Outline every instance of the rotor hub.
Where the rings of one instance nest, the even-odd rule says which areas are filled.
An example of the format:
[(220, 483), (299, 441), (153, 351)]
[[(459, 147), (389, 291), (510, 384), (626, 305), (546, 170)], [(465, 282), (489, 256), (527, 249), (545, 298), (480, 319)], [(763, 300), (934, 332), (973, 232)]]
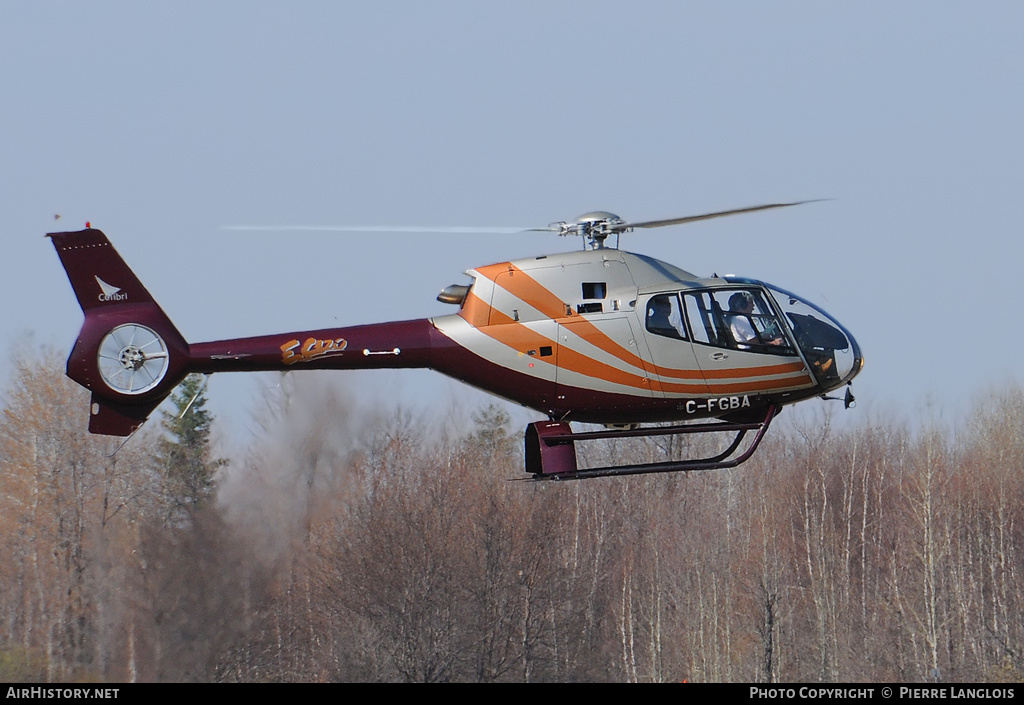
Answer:
[(559, 234), (563, 236), (578, 235), (584, 238), (586, 245), (593, 249), (601, 249), (605, 247), (605, 241), (610, 234), (622, 232), (625, 222), (620, 217), (612, 213), (604, 211), (592, 211), (579, 216), (574, 223), (561, 222), (553, 225), (557, 225)]

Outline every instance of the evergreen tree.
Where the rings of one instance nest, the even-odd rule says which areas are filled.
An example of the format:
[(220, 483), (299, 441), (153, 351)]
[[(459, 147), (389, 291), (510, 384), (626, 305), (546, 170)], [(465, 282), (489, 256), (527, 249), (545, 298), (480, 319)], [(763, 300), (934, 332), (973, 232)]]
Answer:
[(503, 406), (496, 403), (490, 403), (485, 407), (478, 409), (473, 415), (474, 429), (469, 438), (470, 443), (489, 456), (508, 458), (514, 457), (521, 444), (522, 437), (510, 429), (512, 419)]
[(200, 506), (212, 495), (215, 489), (215, 474), (218, 468), (226, 464), (227, 460), (211, 458), (210, 435), (213, 416), (205, 407), (208, 379), (201, 375), (191, 373), (171, 396), (172, 411), (163, 411), (163, 435), (157, 444), (157, 460), (164, 476), (165, 495), (170, 517), (177, 520), (191, 519)]

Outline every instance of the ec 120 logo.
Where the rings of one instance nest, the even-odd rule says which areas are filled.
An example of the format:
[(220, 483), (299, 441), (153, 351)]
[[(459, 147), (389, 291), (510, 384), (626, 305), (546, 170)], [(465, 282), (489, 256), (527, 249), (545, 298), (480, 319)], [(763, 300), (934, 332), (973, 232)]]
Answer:
[(347, 348), (347, 341), (343, 338), (331, 340), (322, 340), (310, 337), (300, 345), (300, 341), (296, 339), (290, 340), (281, 346), (282, 356), (282, 362), (287, 365), (303, 362), (327, 355), (341, 353)]

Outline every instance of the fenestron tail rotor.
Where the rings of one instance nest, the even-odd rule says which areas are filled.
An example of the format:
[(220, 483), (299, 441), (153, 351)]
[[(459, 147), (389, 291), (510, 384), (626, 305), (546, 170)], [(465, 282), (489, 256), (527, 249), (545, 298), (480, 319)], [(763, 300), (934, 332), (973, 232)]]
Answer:
[(131, 323), (117, 326), (104, 336), (100, 343), (97, 356), (99, 373), (104, 383), (113, 391), (129, 395), (142, 394), (158, 386), (166, 374), (169, 366), (169, 355), (168, 348), (162, 337), (152, 329), (144, 325)]

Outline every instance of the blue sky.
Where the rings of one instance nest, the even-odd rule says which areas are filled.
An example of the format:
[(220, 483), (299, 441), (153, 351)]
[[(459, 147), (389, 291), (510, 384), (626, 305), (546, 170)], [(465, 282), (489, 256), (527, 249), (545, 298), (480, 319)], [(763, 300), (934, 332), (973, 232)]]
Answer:
[[(1020, 379), (1016, 359), (1024, 341), (1015, 309), (1024, 212), (1019, 205), (1024, 161), (1024, 7), (1020, 3), (618, 2), (443, 2), (4, 3), (0, 8), (0, 212), (4, 217), (0, 263), (0, 366), (18, 349), (49, 344), (67, 351), (82, 317), (44, 232), (93, 225), (104, 230), (188, 339), (194, 341), (449, 313), (435, 294), (472, 266), (577, 247), (577, 243), (534, 232), (520, 236), (249, 233), (221, 229), (240, 224), (541, 226), (601, 208), (631, 220), (655, 219), (782, 200), (833, 199), (800, 207), (626, 235), (622, 246), (700, 274), (727, 273), (763, 278), (821, 304), (855, 333), (868, 361), (855, 386), (860, 409), (915, 411), (924, 405), (955, 418), (989, 390)], [(357, 393), (410, 405), (477, 404), (481, 398), (427, 371), (343, 374)], [(214, 410), (238, 426), (251, 397), (274, 379), (263, 376), (223, 377), (211, 381)]]

